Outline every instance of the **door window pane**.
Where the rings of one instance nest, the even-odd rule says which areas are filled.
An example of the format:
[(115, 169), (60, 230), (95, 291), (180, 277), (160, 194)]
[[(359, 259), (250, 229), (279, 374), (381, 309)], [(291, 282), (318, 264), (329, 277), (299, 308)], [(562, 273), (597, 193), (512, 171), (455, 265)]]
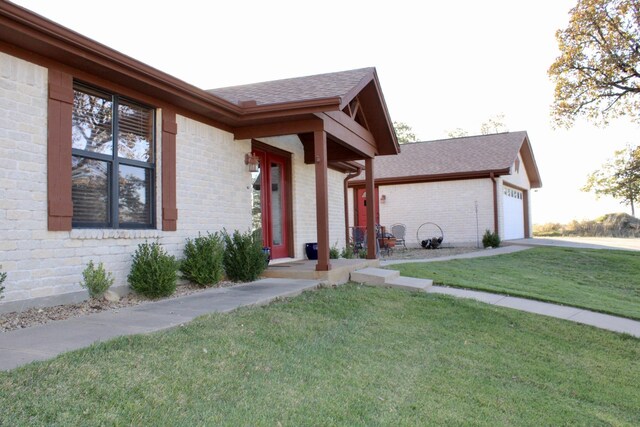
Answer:
[(113, 103), (110, 96), (97, 91), (86, 88), (79, 89), (77, 87), (74, 91), (74, 101), (72, 113), (72, 148), (110, 155), (113, 153), (112, 110)]
[(72, 156), (72, 190), (73, 212), (73, 221), (77, 223), (96, 224), (107, 224), (110, 222), (109, 209), (109, 170), (107, 162)]
[(118, 107), (118, 156), (124, 158), (147, 162), (151, 162), (153, 157), (152, 149), (153, 115), (153, 110), (123, 101), (122, 100)]
[(251, 172), (252, 186), (252, 232), (262, 232), (262, 211), (261, 184), (262, 176), (261, 165), (259, 162), (258, 171), (256, 172)]
[(281, 166), (276, 163), (271, 163), (271, 203), (272, 225), (272, 239), (273, 245), (283, 245), (282, 202), (282, 179)]
[(119, 223), (152, 224), (151, 211), (151, 170), (149, 169), (130, 166), (121, 164), (119, 167), (119, 195), (118, 199), (119, 213)]

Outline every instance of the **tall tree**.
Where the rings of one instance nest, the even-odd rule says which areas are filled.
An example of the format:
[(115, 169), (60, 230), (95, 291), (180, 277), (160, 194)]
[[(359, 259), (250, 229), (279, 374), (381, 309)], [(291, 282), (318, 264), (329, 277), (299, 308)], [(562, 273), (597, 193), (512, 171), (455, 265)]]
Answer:
[(638, 121), (640, 117), (640, 47), (640, 0), (577, 0), (577, 4), (570, 12), (570, 22), (566, 29), (557, 31), (556, 36), (561, 54), (547, 71), (555, 84), (555, 98), (552, 107), (552, 116), (557, 126), (570, 127), (578, 116), (583, 116), (598, 124), (607, 124), (608, 119), (627, 115)]
[(393, 124), (398, 142), (402, 144), (414, 142), (418, 139), (417, 138), (411, 127), (407, 124), (403, 122), (398, 122), (394, 121)]
[(580, 190), (587, 192), (592, 191), (597, 195), (609, 195), (617, 199), (621, 199), (621, 203), (631, 206), (631, 214), (635, 217), (635, 204), (640, 196), (640, 146), (635, 147), (627, 146), (625, 149), (614, 152), (614, 158), (604, 163), (601, 169), (595, 171), (588, 176), (586, 185)]

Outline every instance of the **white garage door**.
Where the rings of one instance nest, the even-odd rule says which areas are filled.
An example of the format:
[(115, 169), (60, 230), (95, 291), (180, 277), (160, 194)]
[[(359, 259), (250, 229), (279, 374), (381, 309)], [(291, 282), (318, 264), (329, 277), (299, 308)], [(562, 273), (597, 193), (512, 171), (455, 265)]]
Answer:
[(503, 239), (506, 240), (524, 238), (524, 220), (523, 197), (523, 192), (506, 186), (503, 189), (503, 201), (504, 223), (504, 234)]

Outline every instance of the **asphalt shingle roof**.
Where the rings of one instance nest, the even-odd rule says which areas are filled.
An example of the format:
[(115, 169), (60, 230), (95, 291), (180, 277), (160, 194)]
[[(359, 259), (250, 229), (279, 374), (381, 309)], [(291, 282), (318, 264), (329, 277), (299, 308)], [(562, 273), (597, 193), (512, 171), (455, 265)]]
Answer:
[(509, 168), (513, 163), (527, 135), (525, 131), (486, 135), (482, 135), (405, 144), (401, 146), (401, 153), (393, 156), (380, 156), (375, 158), (375, 179), (394, 178), (431, 175), (435, 175), (503, 170)]
[(264, 82), (207, 90), (207, 92), (233, 103), (238, 104), (243, 101), (256, 101), (257, 105), (266, 105), (338, 97), (342, 99), (362, 81), (373, 73), (373, 67), (360, 69), (309, 76)]

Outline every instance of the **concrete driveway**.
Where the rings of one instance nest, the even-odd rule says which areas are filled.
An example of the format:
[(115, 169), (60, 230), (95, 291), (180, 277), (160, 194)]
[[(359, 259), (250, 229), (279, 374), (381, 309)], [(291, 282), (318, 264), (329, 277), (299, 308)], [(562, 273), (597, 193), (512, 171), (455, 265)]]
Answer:
[(626, 238), (596, 237), (556, 237), (552, 238), (534, 238), (510, 240), (502, 242), (506, 245), (542, 246), (568, 247), (594, 249), (610, 249), (625, 250), (640, 251), (640, 238)]

